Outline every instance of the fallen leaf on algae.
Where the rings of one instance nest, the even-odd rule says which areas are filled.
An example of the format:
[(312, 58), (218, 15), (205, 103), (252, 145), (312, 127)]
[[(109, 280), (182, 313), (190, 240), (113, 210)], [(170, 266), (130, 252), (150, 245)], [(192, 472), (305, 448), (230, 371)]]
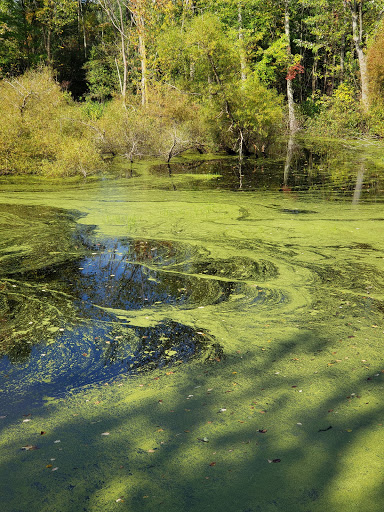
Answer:
[(21, 449), (25, 451), (30, 451), (39, 449), (38, 446), (34, 445), (25, 445), (27, 446), (23, 446)]

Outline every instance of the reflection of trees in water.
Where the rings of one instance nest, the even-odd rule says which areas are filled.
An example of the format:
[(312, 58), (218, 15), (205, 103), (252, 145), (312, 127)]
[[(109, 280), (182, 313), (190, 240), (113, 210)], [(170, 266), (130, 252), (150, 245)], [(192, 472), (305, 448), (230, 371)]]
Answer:
[(363, 160), (358, 168), (356, 179), (356, 183), (353, 196), (352, 203), (354, 204), (358, 204), (360, 200), (362, 191), (363, 189), (364, 181), (364, 177), (365, 169), (364, 162)]
[[(96, 349), (101, 351), (103, 364), (119, 366), (132, 372), (172, 364), (202, 355), (204, 351), (220, 355), (220, 347), (214, 347), (213, 338), (199, 334), (191, 327), (180, 324), (162, 322), (151, 328), (128, 328), (123, 336), (113, 337), (113, 331), (119, 323), (113, 313), (105, 311), (102, 307), (128, 310), (173, 303), (180, 305), (191, 299), (192, 306), (225, 300), (231, 293), (231, 283), (189, 276), (176, 272), (161, 272), (161, 268), (184, 265), (195, 254), (195, 250), (185, 247), (181, 249), (170, 241), (116, 240), (106, 244), (92, 244), (84, 237), (83, 244), (87, 243), (92, 255), (83, 260), (26, 271), (15, 275), (18, 279), (5, 279), (0, 289), (0, 330), (1, 334), (0, 357), (6, 355), (12, 363), (23, 363), (29, 360), (33, 346), (45, 347), (60, 340), (64, 351), (71, 351), (71, 359), (78, 346), (84, 351), (88, 342), (92, 353), (95, 337), (92, 332), (100, 334), (108, 340), (108, 344), (103, 343)], [(84, 319), (88, 319), (82, 328), (73, 334), (71, 347), (62, 332), (70, 325), (79, 325)], [(97, 360), (89, 358), (89, 366), (98, 365)], [(87, 372), (82, 361), (81, 370), (86, 377)], [(149, 269), (146, 265), (153, 265), (156, 270)]]
[(97, 254), (81, 263), (81, 271), (75, 280), (68, 276), (67, 281), (71, 280), (72, 293), (84, 302), (79, 307), (87, 307), (89, 303), (105, 307), (129, 310), (162, 304), (173, 304), (194, 307), (202, 304), (215, 303), (227, 299), (230, 293), (230, 285), (225, 281), (203, 279), (196, 275), (188, 275), (199, 272), (192, 262), (196, 255), (196, 251), (189, 248), (179, 248), (170, 242), (119, 240), (110, 244)]
[[(176, 163), (171, 165), (172, 176), (188, 174), (183, 181), (178, 181), (178, 188), (209, 189), (251, 190), (266, 189), (282, 190), (287, 189), (301, 191), (320, 191), (330, 194), (334, 193), (352, 197), (356, 184), (356, 168), (360, 168), (362, 153), (365, 159), (364, 149), (347, 148), (345, 144), (334, 141), (308, 139), (304, 140), (297, 135), (279, 144), (274, 154), (267, 158), (259, 158), (249, 157), (238, 160), (227, 158), (212, 161)], [(367, 152), (364, 177), (361, 183), (361, 198), (367, 195), (371, 197), (380, 195), (384, 187), (384, 180), (382, 170)], [(151, 167), (151, 173), (160, 176), (169, 173), (166, 164)], [(193, 178), (193, 174), (208, 175), (216, 178), (211, 180), (199, 180)]]

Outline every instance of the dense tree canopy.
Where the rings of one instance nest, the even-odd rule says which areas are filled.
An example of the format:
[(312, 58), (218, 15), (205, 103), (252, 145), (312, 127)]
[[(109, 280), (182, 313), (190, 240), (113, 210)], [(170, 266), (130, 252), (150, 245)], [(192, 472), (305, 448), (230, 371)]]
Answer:
[[(148, 152), (149, 134), (145, 121), (168, 135), (169, 141), (162, 140), (163, 147), (154, 151), (171, 157), (176, 146), (201, 148), (208, 143), (229, 151), (250, 153), (260, 146), (266, 147), (279, 130), (295, 131), (299, 126), (314, 130), (332, 125), (332, 133), (354, 134), (368, 128), (377, 134), (384, 134), (381, 93), (383, 89), (382, 56), (384, 0), (48, 0), (0, 0), (0, 78), (10, 83), (25, 72), (47, 66), (63, 91), (69, 91), (74, 100), (86, 103), (83, 110), (103, 127), (91, 128), (104, 134), (102, 148), (132, 156)], [(115, 116), (122, 125), (112, 128), (109, 116), (117, 104), (122, 113)], [(134, 116), (141, 127), (135, 135), (126, 129)], [(180, 114), (172, 118), (175, 105), (184, 105)], [(115, 145), (109, 143), (108, 129), (115, 133)]]

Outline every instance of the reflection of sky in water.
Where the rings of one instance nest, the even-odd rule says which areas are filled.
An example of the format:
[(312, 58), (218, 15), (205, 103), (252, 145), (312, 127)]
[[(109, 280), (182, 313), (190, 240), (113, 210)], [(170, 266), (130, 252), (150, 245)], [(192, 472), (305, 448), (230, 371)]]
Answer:
[(147, 264), (162, 266), (171, 262), (165, 261), (164, 254), (154, 243), (140, 242), (135, 247), (133, 242), (128, 245), (118, 241), (106, 245), (104, 249), (81, 262), (80, 273), (80, 279), (75, 286), (81, 300), (86, 301), (91, 301), (96, 304), (110, 307), (130, 310), (143, 308), (156, 303), (184, 303), (187, 293), (187, 288), (176, 288), (184, 278), (173, 275), (169, 275), (162, 273), (161, 277), (158, 272), (134, 261), (139, 258)]
[(56, 339), (53, 344), (34, 346), (25, 364), (12, 364), (6, 356), (0, 360), (0, 367), (3, 375), (6, 375), (2, 393), (3, 409), (10, 399), (14, 405), (17, 401), (40, 401), (43, 396), (62, 396), (70, 390), (94, 383), (108, 381), (122, 374), (131, 374), (181, 363), (206, 351), (205, 358), (221, 356), (221, 350), (218, 345), (210, 348), (208, 343), (213, 341), (212, 337), (196, 331), (192, 328), (175, 322), (160, 322), (154, 327), (132, 327), (127, 323), (113, 325), (109, 322), (86, 322), (76, 325), (69, 325)]
[[(0, 370), (6, 377), (3, 388), (14, 397), (39, 400), (43, 395), (57, 396), (68, 390), (96, 382), (109, 380), (123, 373), (133, 374), (186, 361), (198, 355), (206, 359), (222, 358), (222, 349), (209, 334), (180, 323), (165, 320), (148, 327), (131, 326), (129, 320), (118, 319), (112, 309), (129, 311), (167, 307), (172, 306), (193, 308), (221, 302), (242, 291), (243, 283), (199, 274), (205, 272), (212, 273), (212, 262), (192, 265), (193, 250), (187, 247), (179, 248), (172, 243), (128, 240), (112, 240), (105, 243), (91, 246), (89, 256), (77, 261), (18, 274), (7, 288), (12, 290), (12, 309), (3, 317), (13, 321), (12, 330), (26, 333), (10, 342), (8, 353), (0, 361)], [(250, 302), (264, 301), (269, 293), (258, 291)], [(188, 275), (170, 270), (174, 268), (195, 271), (197, 275)], [(32, 316), (27, 317), (23, 310)]]

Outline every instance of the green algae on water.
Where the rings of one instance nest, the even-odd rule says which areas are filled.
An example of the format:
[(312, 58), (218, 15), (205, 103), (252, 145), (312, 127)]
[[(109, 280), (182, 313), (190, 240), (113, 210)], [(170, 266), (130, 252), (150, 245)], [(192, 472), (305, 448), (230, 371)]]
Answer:
[[(2, 335), (6, 327), (18, 341), (34, 338), (33, 361), (28, 353), (11, 367), (14, 372), (35, 361), (29, 372), (45, 379), (46, 391), (58, 375), (68, 372), (88, 377), (69, 393), (42, 395), (45, 404), (23, 401), (1, 419), (1, 497), (6, 510), (32, 510), (61, 512), (131, 510), (262, 512), (324, 512), (381, 512), (383, 475), (380, 446), (383, 424), (382, 394), (384, 374), (382, 365), (384, 258), (381, 193), (372, 201), (369, 190), (362, 190), (359, 202), (354, 195), (358, 169), (351, 166), (333, 188), (319, 180), (304, 190), (303, 183), (310, 174), (298, 166), (285, 185), (283, 161), (270, 178), (271, 188), (243, 190), (217, 187), (217, 178), (191, 184), (189, 168), (184, 182), (181, 167), (177, 181), (158, 170), (137, 171), (137, 177), (61, 190), (16, 192), (0, 199), (3, 210), (22, 231), (6, 229), (9, 242), (1, 245), (7, 268), (1, 270), (0, 309)], [(138, 350), (137, 362), (153, 361), (158, 349), (161, 365), (149, 365), (148, 371), (103, 374), (103, 378), (94, 377), (96, 361), (106, 361), (105, 372)], [(192, 358), (178, 359), (177, 344), (183, 336), (198, 347)], [(50, 235), (38, 218), (45, 208), (48, 215)], [(327, 155), (326, 165), (336, 174), (329, 151), (320, 149), (318, 155)], [(311, 175), (322, 177), (319, 160)], [(254, 174), (266, 183), (258, 165)], [(23, 208), (34, 207), (19, 221)], [(82, 212), (75, 225), (74, 211)], [(37, 450), (21, 450), (27, 446), (37, 446)], [(29, 320), (39, 324), (31, 331)]]

